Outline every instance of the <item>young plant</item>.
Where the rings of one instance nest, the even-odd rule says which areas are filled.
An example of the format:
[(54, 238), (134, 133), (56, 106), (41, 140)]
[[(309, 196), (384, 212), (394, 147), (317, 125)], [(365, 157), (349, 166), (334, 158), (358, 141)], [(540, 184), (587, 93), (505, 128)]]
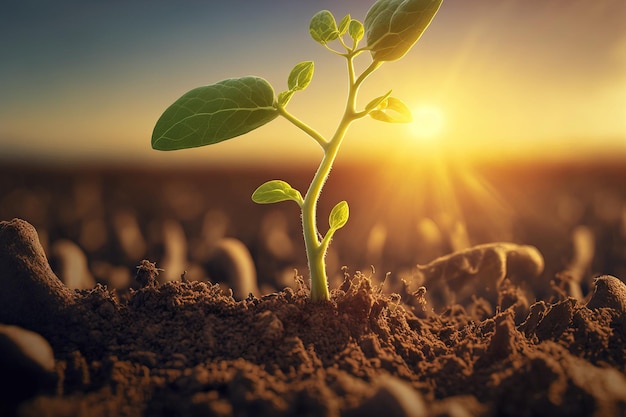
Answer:
[[(422, 35), (440, 7), (442, 0), (377, 0), (367, 13), (363, 23), (346, 14), (338, 24), (330, 11), (322, 10), (312, 17), (309, 27), (311, 37), (331, 52), (347, 60), (348, 94), (343, 115), (332, 137), (328, 139), (286, 109), (294, 94), (307, 88), (313, 77), (314, 65), (312, 61), (301, 62), (292, 69), (287, 80), (287, 90), (275, 95), (273, 87), (265, 80), (255, 76), (227, 79), (212, 85), (196, 88), (186, 93), (167, 108), (157, 122), (152, 135), (152, 148), (159, 150), (176, 150), (213, 144), (242, 135), (270, 122), (280, 115), (310, 136), (323, 149), (323, 158), (304, 196), (284, 180), (272, 180), (260, 185), (252, 195), (253, 201), (263, 204), (292, 200), (301, 208), (303, 232), (311, 283), (311, 298), (315, 301), (329, 299), (325, 259), (326, 252), (335, 232), (346, 224), (350, 211), (346, 201), (338, 202), (330, 212), (328, 231), (322, 236), (317, 228), (316, 215), (318, 199), (349, 126), (355, 121), (367, 116), (383, 122), (404, 123), (411, 121), (411, 112), (401, 100), (391, 95), (390, 91), (372, 100), (362, 109), (357, 109), (357, 94), (364, 81), (385, 62), (398, 60), (404, 56)], [(355, 68), (355, 58), (368, 51), (372, 61), (359, 75)], [(359, 46), (364, 37), (366, 45)]]

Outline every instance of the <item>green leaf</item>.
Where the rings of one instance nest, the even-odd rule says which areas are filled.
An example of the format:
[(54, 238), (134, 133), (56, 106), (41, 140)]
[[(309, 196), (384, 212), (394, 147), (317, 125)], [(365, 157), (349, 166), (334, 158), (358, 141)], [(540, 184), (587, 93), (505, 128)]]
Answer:
[(300, 207), (303, 203), (303, 199), (301, 193), (297, 190), (291, 187), (287, 182), (280, 180), (273, 180), (266, 182), (257, 188), (252, 195), (252, 200), (257, 203), (262, 204), (267, 204), (291, 200), (295, 201)]
[(314, 40), (322, 44), (325, 44), (338, 38), (339, 34), (335, 19), (331, 12), (326, 9), (315, 14), (310, 21), (309, 30), (310, 34)]
[(375, 61), (391, 61), (399, 59), (404, 56), (417, 41), (429, 25), (440, 7), (442, 0), (378, 0), (369, 10), (364, 21), (364, 25), (367, 38), (367, 45)]
[(186, 93), (165, 110), (155, 125), (152, 136), (152, 147), (157, 150), (173, 150), (190, 148), (214, 144), (249, 132), (271, 121), (279, 115), (274, 106), (274, 92), (270, 84), (264, 79), (250, 76), (241, 78), (227, 79), (216, 84), (197, 88)]
[(386, 101), (392, 93), (392, 90), (389, 90), (385, 95), (378, 97), (374, 99), (368, 103), (365, 109), (365, 111), (369, 112), (375, 109), (379, 109), (381, 106), (386, 107), (387, 105)]
[(278, 104), (282, 107), (285, 107), (288, 103), (292, 97), (295, 92), (291, 90), (287, 91), (285, 91), (278, 94), (277, 100)]
[(335, 205), (331, 212), (329, 216), (329, 222), (330, 230), (335, 231), (343, 227), (347, 223), (349, 216), (349, 209), (347, 201), (341, 201)]
[(363, 38), (364, 34), (364, 27), (362, 23), (360, 21), (356, 20), (351, 20), (349, 25), (349, 29), (348, 29), (350, 37), (356, 42), (358, 42)]
[(345, 34), (351, 21), (351, 17), (348, 13), (347, 15), (343, 17), (338, 26), (339, 37)]
[(383, 101), (379, 107), (369, 113), (371, 117), (377, 120), (392, 123), (409, 123), (413, 120), (411, 111), (406, 104), (399, 99), (394, 97), (389, 97)]
[(305, 89), (310, 83), (312, 79), (314, 71), (314, 61), (306, 61), (298, 64), (293, 68), (288, 78), (288, 87), (290, 91), (300, 91)]

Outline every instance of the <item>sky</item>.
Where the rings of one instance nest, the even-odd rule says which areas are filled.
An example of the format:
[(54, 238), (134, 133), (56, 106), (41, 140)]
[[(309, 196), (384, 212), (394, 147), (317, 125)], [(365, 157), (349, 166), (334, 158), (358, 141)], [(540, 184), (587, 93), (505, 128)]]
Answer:
[[(342, 113), (346, 91), (345, 62), (313, 41), (308, 34), (308, 21), (318, 10), (329, 9), (338, 20), (347, 13), (362, 21), (372, 2), (363, 0), (230, 0), (226, 2), (151, 0), (68, 1), (10, 0), (0, 3), (0, 161), (20, 161), (36, 163), (86, 163), (97, 162), (163, 164), (273, 164), (318, 160), (322, 152), (318, 145), (281, 117), (249, 134), (216, 145), (189, 150), (162, 152), (151, 150), (150, 140), (155, 121), (173, 101), (190, 89), (234, 77), (254, 75), (267, 79), (278, 93), (286, 88), (286, 79), (293, 65), (306, 60), (315, 61), (315, 75), (309, 88), (292, 99), (288, 110), (325, 135), (331, 136)], [(622, 0), (446, 0), (422, 38), (403, 59), (383, 65), (364, 85), (358, 100), (361, 106), (390, 89), (413, 109), (417, 125), (391, 125), (370, 119), (358, 121), (347, 135), (341, 158), (360, 160), (395, 152), (422, 154), (433, 148), (474, 158), (547, 157), (575, 157), (604, 154), (626, 156), (626, 1)], [(369, 56), (363, 53), (359, 66), (367, 65)]]

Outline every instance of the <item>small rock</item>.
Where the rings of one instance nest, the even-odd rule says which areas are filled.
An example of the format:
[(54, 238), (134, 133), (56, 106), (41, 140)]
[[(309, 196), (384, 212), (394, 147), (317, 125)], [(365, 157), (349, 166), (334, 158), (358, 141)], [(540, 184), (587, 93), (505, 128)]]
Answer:
[(52, 349), (47, 340), (37, 333), (16, 326), (6, 325), (0, 325), (0, 384), (3, 388), (0, 392), (0, 416), (6, 410), (3, 406), (10, 408), (31, 397), (41, 392), (52, 392), (56, 385), (55, 361)]
[(611, 308), (621, 313), (626, 313), (626, 284), (616, 277), (608, 275), (604, 275), (595, 279), (595, 290), (593, 296), (586, 305), (588, 309)]
[(33, 226), (21, 219), (0, 222), (0, 306), (0, 322), (8, 324), (15, 324), (38, 332), (51, 324), (64, 319), (64, 311), (74, 303), (75, 294), (61, 282), (51, 269)]

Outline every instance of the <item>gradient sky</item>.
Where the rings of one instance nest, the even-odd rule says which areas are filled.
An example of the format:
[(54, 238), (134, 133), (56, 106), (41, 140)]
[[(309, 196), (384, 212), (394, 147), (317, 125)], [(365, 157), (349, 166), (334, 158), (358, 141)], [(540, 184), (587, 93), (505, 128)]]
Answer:
[[(332, 10), (338, 20), (347, 12), (362, 21), (371, 3), (363, 0), (319, 1), (272, 0), (186, 1), (60, 1), (10, 0), (0, 4), (0, 159), (36, 161), (98, 161), (175, 163), (199, 160), (208, 163), (299, 161), (321, 156), (316, 144), (281, 118), (248, 135), (210, 147), (165, 153), (150, 149), (152, 127), (164, 109), (187, 90), (235, 76), (256, 75), (266, 78), (278, 92), (286, 88), (286, 78), (293, 65), (304, 60), (314, 60), (317, 66), (311, 87), (292, 99), (290, 110), (325, 134), (331, 135), (343, 106), (346, 88), (344, 62), (311, 40), (308, 33), (309, 18), (320, 9)], [(385, 64), (362, 88), (361, 105), (391, 89), (413, 108), (438, 108), (443, 119), (441, 132), (433, 139), (451, 152), (506, 156), (532, 152), (536, 155), (580, 155), (598, 152), (626, 155), (626, 3), (622, 0), (446, 0), (427, 32), (408, 55), (399, 61)], [(355, 124), (342, 151), (346, 158), (377, 155), (384, 149), (409, 149), (419, 153), (421, 143), (408, 126), (386, 124), (367, 119)]]

